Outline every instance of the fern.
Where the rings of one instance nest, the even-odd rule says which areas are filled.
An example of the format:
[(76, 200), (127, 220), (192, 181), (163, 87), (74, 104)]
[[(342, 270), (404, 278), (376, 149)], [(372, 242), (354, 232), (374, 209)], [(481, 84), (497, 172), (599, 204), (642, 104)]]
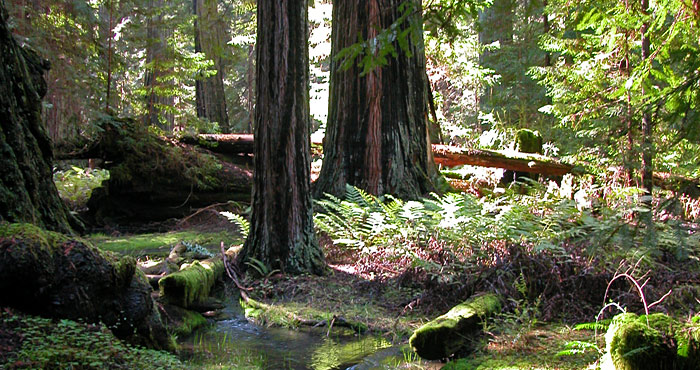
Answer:
[(601, 320), (597, 322), (581, 323), (574, 326), (574, 330), (589, 330), (606, 331), (609, 327), (612, 321), (612, 319), (604, 319), (606, 320)]
[(250, 229), (250, 225), (249, 221), (242, 216), (241, 215), (226, 211), (223, 211), (219, 213), (228, 219), (232, 223), (238, 227), (241, 234), (245, 239), (249, 235)]
[(577, 355), (585, 353), (589, 351), (595, 351), (600, 354), (602, 354), (602, 350), (595, 344), (590, 342), (580, 341), (572, 341), (565, 344), (565, 349), (557, 353), (556, 356), (568, 356)]

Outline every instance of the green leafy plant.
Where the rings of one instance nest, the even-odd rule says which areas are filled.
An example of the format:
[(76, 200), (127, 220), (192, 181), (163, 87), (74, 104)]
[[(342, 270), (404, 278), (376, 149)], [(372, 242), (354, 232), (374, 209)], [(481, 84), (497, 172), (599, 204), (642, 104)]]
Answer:
[(59, 192), (59, 196), (67, 203), (72, 210), (79, 210), (85, 208), (93, 190), (101, 185), (103, 181), (108, 180), (110, 176), (109, 171), (102, 169), (94, 169), (71, 166), (71, 168), (64, 170), (55, 170), (53, 176), (54, 182)]
[(270, 278), (273, 275), (281, 271), (277, 269), (272, 269), (267, 265), (263, 262), (257, 259), (250, 257), (246, 264), (248, 266), (256, 271), (258, 275), (266, 279)]
[(247, 238), (250, 230), (250, 225), (249, 221), (242, 216), (232, 212), (224, 211), (219, 213), (228, 219), (232, 223), (238, 227), (241, 234), (243, 238)]

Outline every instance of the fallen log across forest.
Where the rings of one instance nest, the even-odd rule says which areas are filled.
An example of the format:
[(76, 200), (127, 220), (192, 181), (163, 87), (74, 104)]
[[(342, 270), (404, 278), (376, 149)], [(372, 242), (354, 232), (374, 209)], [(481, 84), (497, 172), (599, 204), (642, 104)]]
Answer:
[[(473, 165), (477, 166), (501, 168), (509, 170), (555, 176), (561, 176), (571, 172), (576, 166), (562, 163), (552, 158), (540, 155), (510, 151), (497, 151), (470, 149), (455, 146), (439, 145), (432, 145), (435, 162), (444, 166), (451, 167), (462, 165)], [(180, 139), (184, 143), (201, 146), (215, 153), (227, 154), (252, 154), (254, 146), (254, 136), (250, 134), (201, 134), (196, 136), (187, 136)], [(312, 144), (321, 144), (319, 141)]]
[[(512, 151), (500, 151), (475, 149), (433, 144), (432, 149), (435, 163), (448, 167), (468, 165), (497, 168), (514, 171), (538, 174), (549, 176), (562, 176), (569, 173), (576, 175), (589, 173), (584, 167), (561, 162), (556, 159), (542, 155)], [(254, 150), (254, 134), (242, 134), (202, 134), (194, 136), (186, 136), (180, 139), (181, 143), (200, 147), (212, 152), (227, 155), (252, 155)], [(700, 197), (700, 181), (662, 172), (654, 172), (654, 185), (666, 190), (670, 190), (688, 195), (694, 198)], [(89, 146), (82, 151), (69, 154), (59, 155), (58, 158), (86, 158), (85, 154), (95, 153), (95, 149)], [(314, 141), (313, 145), (318, 147), (323, 143)]]
[(576, 167), (569, 164), (562, 163), (552, 158), (536, 154), (526, 153), (521, 153), (514, 151), (497, 151), (473, 149), (444, 145), (432, 145), (434, 159), (436, 163), (448, 167), (453, 167), (461, 165), (469, 165), (487, 167), (502, 168), (508, 170), (540, 174), (554, 176), (561, 176), (572, 172)]
[[(570, 173), (576, 175), (589, 173), (584, 167), (565, 163), (551, 157), (529, 153), (522, 153), (510, 150), (501, 151), (464, 148), (455, 146), (432, 144), (432, 150), (435, 163), (447, 167), (467, 165), (497, 168), (514, 171), (531, 173), (549, 176), (562, 176)], [(182, 138), (182, 142), (206, 148), (213, 152), (224, 154), (252, 154), (254, 149), (254, 134), (200, 134), (195, 137), (191, 136)], [(700, 197), (700, 181), (662, 172), (654, 172), (654, 185), (666, 190), (670, 190), (685, 194), (695, 198)], [(312, 141), (312, 145), (319, 146), (323, 144), (319, 141)]]

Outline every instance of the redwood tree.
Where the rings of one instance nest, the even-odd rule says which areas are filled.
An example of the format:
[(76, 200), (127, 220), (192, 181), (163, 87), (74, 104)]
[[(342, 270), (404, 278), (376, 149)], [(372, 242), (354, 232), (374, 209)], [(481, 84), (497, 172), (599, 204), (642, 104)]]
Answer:
[(314, 234), (310, 188), (310, 128), (309, 97), (307, 0), (275, 0), (258, 2), (257, 15), (257, 54), (254, 168), (254, 179), (251, 224), (251, 229), (240, 257), (244, 261), (254, 258), (262, 262), (271, 269), (278, 269), (285, 273), (322, 273), (325, 266), (322, 253)]
[[(335, 0), (333, 4), (332, 42), (329, 113), (324, 144), (324, 161), (315, 189), (316, 196), (328, 193), (338, 196), (344, 195), (346, 183), (357, 186), (373, 194), (389, 193), (405, 198), (415, 198), (435, 190), (434, 182), (437, 173), (431, 154), (428, 133), (429, 87), (425, 70), (425, 57), (422, 35), (421, 0), (410, 0), (407, 14), (399, 9), (404, 0)], [(359, 35), (370, 46), (365, 48), (377, 56), (379, 49), (387, 47), (378, 41), (380, 34), (393, 26), (401, 33), (411, 27), (418, 27), (417, 37), (401, 45), (399, 37), (388, 46), (395, 48), (395, 55), (386, 55), (386, 63), (363, 74), (363, 66), (354, 63), (345, 69), (339, 56), (343, 50), (357, 44)]]
[(64, 232), (71, 232), (69, 221), (73, 220), (59, 196), (52, 177), (52, 145), (41, 120), (41, 100), (46, 92), (46, 83), (43, 78), (43, 73), (49, 68), (48, 63), (31, 50), (20, 48), (7, 27), (7, 12), (4, 6), (4, 2), (0, 2), (0, 221), (32, 223), (44, 228)]
[(213, 61), (216, 74), (197, 80), (195, 88), (197, 116), (207, 119), (212, 122), (217, 122), (223, 133), (229, 133), (230, 129), (223, 84), (224, 68), (224, 51), (226, 47), (226, 28), (218, 12), (218, 0), (193, 0), (193, 9), (196, 16), (195, 25), (195, 51), (204, 53), (207, 58)]

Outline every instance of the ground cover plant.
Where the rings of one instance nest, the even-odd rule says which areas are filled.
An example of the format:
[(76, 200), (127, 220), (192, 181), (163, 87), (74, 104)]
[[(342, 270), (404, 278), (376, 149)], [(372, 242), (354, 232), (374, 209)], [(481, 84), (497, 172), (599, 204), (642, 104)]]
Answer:
[(88, 324), (67, 320), (53, 320), (24, 314), (8, 309), (3, 309), (0, 315), (0, 367), (7, 369), (58, 369), (62, 368), (81, 369), (184, 369), (185, 367), (175, 355), (169, 353), (131, 346), (120, 341), (102, 324)]

